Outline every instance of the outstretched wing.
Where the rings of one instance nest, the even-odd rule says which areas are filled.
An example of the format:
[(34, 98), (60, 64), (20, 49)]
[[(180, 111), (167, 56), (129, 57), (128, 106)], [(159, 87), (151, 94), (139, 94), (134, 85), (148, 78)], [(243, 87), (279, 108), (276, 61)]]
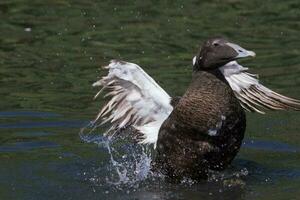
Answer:
[(273, 91), (259, 83), (259, 81), (256, 75), (251, 74), (247, 72), (248, 68), (245, 68), (237, 63), (236, 61), (232, 61), (221, 68), (220, 69), (230, 86), (234, 90), (235, 96), (239, 99), (240, 103), (246, 111), (256, 112), (264, 114), (263, 109), (278, 110), (300, 110), (300, 101), (295, 99), (284, 96)]
[(94, 121), (95, 124), (101, 124), (110, 123), (111, 125), (110, 129), (105, 134), (113, 134), (124, 127), (131, 126), (135, 128), (142, 137), (137, 137), (138, 142), (146, 144), (156, 143), (159, 129), (161, 125), (168, 116), (172, 112), (173, 108), (170, 103), (171, 99), (169, 95), (146, 73), (137, 65), (135, 64), (122, 61), (112, 60), (109, 65), (104, 67), (104, 68), (109, 70), (108, 75), (103, 77), (98, 81), (93, 84), (93, 86), (102, 86), (102, 89), (95, 95), (96, 99), (103, 90), (109, 91), (105, 96), (111, 99), (107, 102), (103, 107)]

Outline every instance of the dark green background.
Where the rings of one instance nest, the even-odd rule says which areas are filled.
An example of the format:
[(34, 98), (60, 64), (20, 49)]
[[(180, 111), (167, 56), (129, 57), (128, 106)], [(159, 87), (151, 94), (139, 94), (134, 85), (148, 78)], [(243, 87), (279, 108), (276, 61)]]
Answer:
[(300, 137), (300, 114), (296, 112), (272, 112), (266, 115), (248, 114), (247, 140), (249, 144), (243, 148), (234, 163), (235, 168), (245, 168), (250, 172), (237, 187), (223, 187), (224, 183), (203, 183), (190, 186), (169, 184), (162, 182), (151, 181), (128, 189), (112, 189), (109, 184), (99, 184), (95, 181), (91, 181), (91, 176), (100, 179), (110, 173), (105, 168), (108, 156), (105, 149), (81, 141), (78, 135), (79, 129), (95, 116), (102, 102), (91, 100), (97, 89), (91, 87), (92, 83), (106, 73), (99, 68), (107, 64), (111, 58), (118, 58), (139, 64), (171, 95), (182, 95), (190, 80), (192, 59), (202, 41), (213, 36), (223, 35), (247, 49), (255, 51), (258, 57), (240, 62), (251, 69), (251, 72), (260, 74), (260, 80), (267, 86), (285, 95), (300, 98), (300, 4), (298, 0), (247, 0), (219, 0), (151, 1), (33, 0), (0, 0), (0, 172), (0, 199), (135, 199), (197, 199), (201, 198), (212, 199), (297, 199), (300, 195), (300, 155), (299, 151)]

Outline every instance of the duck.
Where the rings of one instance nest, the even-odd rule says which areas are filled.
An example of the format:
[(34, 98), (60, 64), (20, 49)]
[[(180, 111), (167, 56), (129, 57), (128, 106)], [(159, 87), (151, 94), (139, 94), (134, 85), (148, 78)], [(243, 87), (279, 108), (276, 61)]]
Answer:
[[(252, 51), (247, 50), (223, 37), (215, 37), (207, 40), (202, 44), (197, 54), (192, 60), (192, 79), (184, 94), (180, 97), (172, 97), (151, 77), (137, 64), (119, 60), (112, 60), (104, 69), (108, 70), (108, 74), (97, 81), (92, 85), (102, 87), (95, 96), (96, 99), (105, 90), (104, 96), (107, 100), (93, 121), (94, 126), (98, 127), (109, 123), (109, 127), (103, 135), (112, 137), (123, 132), (130, 135), (139, 144), (152, 146), (155, 153), (151, 166), (153, 171), (158, 172), (173, 180), (180, 180), (187, 178), (194, 180), (201, 180), (207, 178), (210, 171), (220, 171), (226, 169), (231, 163), (239, 151), (243, 140), (246, 128), (246, 111), (264, 114), (266, 110), (300, 110), (300, 101), (277, 93), (259, 83), (257, 75), (249, 73), (247, 68), (240, 65), (237, 61), (242, 58), (255, 57), (256, 54)], [(124, 130), (130, 128), (129, 132)]]

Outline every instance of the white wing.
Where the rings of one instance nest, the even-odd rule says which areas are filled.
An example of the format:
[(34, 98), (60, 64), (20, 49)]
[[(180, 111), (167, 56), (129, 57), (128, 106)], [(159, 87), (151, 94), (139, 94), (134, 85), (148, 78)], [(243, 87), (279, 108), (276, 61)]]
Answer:
[(112, 60), (109, 65), (103, 68), (109, 69), (109, 72), (107, 76), (103, 77), (98, 81), (93, 84), (93, 86), (102, 86), (102, 89), (96, 94), (95, 98), (100, 94), (103, 89), (110, 91), (104, 97), (110, 97), (110, 99), (101, 110), (94, 121), (95, 124), (101, 124), (110, 123), (111, 127), (106, 134), (113, 134), (119, 130), (128, 126), (133, 126), (142, 137), (137, 138), (140, 143), (149, 144), (153, 143), (155, 145), (157, 140), (159, 129), (161, 125), (173, 110), (173, 108), (170, 103), (171, 97), (146, 73), (137, 65), (135, 64), (122, 61)]
[(300, 101), (298, 100), (281, 95), (260, 84), (258, 79), (256, 75), (251, 74), (247, 72), (248, 68), (245, 68), (237, 63), (236, 61), (232, 61), (221, 68), (220, 69), (230, 86), (233, 90), (236, 96), (239, 100), (244, 109), (250, 111), (259, 113), (264, 114), (262, 108), (266, 109), (275, 110), (300, 110)]

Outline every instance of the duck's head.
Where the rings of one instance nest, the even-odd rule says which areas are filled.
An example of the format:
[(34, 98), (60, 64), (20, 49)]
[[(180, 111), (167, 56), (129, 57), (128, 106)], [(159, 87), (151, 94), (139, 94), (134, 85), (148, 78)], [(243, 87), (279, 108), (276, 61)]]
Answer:
[(223, 66), (229, 62), (236, 60), (240, 58), (249, 57), (249, 56), (254, 57), (255, 55), (254, 51), (249, 51), (243, 48), (238, 45), (231, 42), (225, 39), (220, 37), (221, 38), (215, 38), (209, 39), (206, 41), (204, 43), (201, 47), (198, 54), (193, 59), (193, 69), (196, 70), (209, 70), (218, 68)]

